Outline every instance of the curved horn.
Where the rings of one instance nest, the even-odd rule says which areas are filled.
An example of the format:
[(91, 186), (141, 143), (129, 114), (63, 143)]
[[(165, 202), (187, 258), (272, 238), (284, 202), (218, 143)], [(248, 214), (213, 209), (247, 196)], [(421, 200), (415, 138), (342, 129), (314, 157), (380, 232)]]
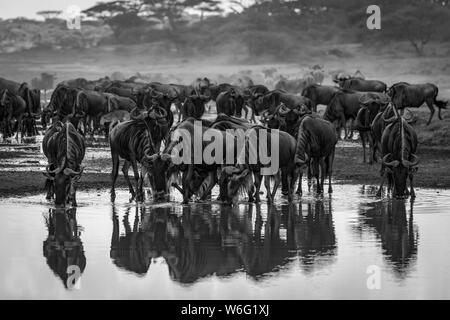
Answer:
[(243, 171), (244, 169), (245, 168), (240, 169), (236, 167), (232, 166), (227, 166), (222, 169), (222, 173), (224, 173), (228, 175), (231, 175), (235, 173), (239, 173)]
[[(167, 112), (164, 108), (158, 107), (159, 108), (155, 108), (149, 115), (151, 118), (156, 120), (166, 118), (168, 114)], [(158, 114), (159, 112), (159, 116)]]
[(50, 165), (47, 165), (46, 168), (47, 173), (52, 174), (56, 174), (60, 173), (63, 169), (65, 164), (65, 157), (64, 160), (60, 166), (53, 170), (50, 170)]
[(156, 153), (152, 155), (146, 152), (145, 155), (145, 156), (148, 161), (152, 161), (152, 162), (156, 160), (157, 160), (157, 159), (159, 155), (160, 154)]
[(396, 160), (389, 162), (387, 162), (387, 160), (392, 154), (390, 153), (388, 154), (387, 154), (383, 157), (382, 162), (385, 166), (393, 167), (397, 167), (398, 166), (400, 162)]
[(138, 107), (135, 107), (130, 113), (130, 119), (135, 120), (141, 120), (145, 118), (148, 114), (147, 110), (142, 113), (140, 113)]
[[(150, 92), (149, 92), (152, 98), (159, 98), (159, 94), (158, 93), (155, 89), (151, 88), (150, 87)], [(156, 94), (153, 93), (156, 92)]]
[(81, 175), (84, 169), (84, 167), (81, 167), (79, 172), (77, 172), (70, 168), (65, 168), (63, 172), (65, 176), (66, 175)]
[(161, 160), (164, 161), (170, 161), (172, 160), (172, 156), (171, 155), (167, 153), (163, 153), (162, 155), (161, 153)]
[[(390, 123), (398, 119), (398, 114), (396, 108), (393, 104), (390, 104), (383, 113), (383, 120), (388, 123)], [(390, 117), (391, 118), (386, 119), (386, 117), (388, 110), (393, 110), (394, 112), (394, 116)]]
[(278, 114), (282, 116), (283, 116), (290, 112), (292, 110), (288, 108), (282, 103), (278, 109)]
[(417, 166), (419, 162), (419, 158), (415, 154), (411, 154), (412, 160), (413, 161), (403, 160), (402, 162), (404, 166), (409, 167), (413, 167)]

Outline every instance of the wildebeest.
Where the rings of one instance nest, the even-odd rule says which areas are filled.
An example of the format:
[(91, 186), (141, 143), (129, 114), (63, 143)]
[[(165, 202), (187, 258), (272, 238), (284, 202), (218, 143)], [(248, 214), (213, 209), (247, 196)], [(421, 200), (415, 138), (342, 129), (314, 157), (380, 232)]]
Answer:
[(406, 108), (419, 108), (425, 102), (430, 110), (430, 116), (427, 125), (430, 124), (435, 112), (434, 105), (438, 108), (438, 117), (442, 121), (441, 110), (446, 108), (448, 104), (448, 101), (437, 100), (438, 93), (438, 89), (436, 85), (430, 83), (422, 84), (409, 84), (405, 82), (401, 82), (395, 84), (389, 88), (388, 93), (397, 109), (402, 110)]
[(351, 125), (351, 130), (350, 137), (347, 133), (347, 129), (346, 124), (348, 120), (355, 120), (359, 111), (361, 107), (360, 102), (360, 98), (365, 95), (375, 98), (385, 94), (376, 92), (359, 92), (343, 90), (336, 93), (330, 103), (327, 107), (324, 114), (323, 118), (331, 122), (337, 122), (336, 130), (337, 129), (338, 138), (340, 138), (340, 132), (343, 127), (345, 129), (345, 138), (351, 138), (353, 134), (353, 125)]
[[(281, 181), (281, 175), (286, 173), (288, 188), (288, 200), (292, 202), (294, 185), (296, 178), (296, 171), (294, 160), (296, 145), (295, 138), (285, 132), (260, 126), (255, 126), (245, 132), (245, 142), (239, 153), (239, 161), (237, 165), (223, 167), (222, 172), (225, 176), (221, 183), (222, 189), (221, 194), (225, 201), (229, 203), (236, 203), (241, 189), (248, 193), (254, 190), (256, 203), (260, 201), (259, 196), (260, 187), (262, 180), (262, 175), (264, 175), (264, 182), (266, 190), (268, 202), (273, 203), (274, 197)], [(268, 156), (263, 154), (263, 149), (259, 146), (264, 145), (271, 155), (268, 163), (264, 163), (263, 159)], [(268, 166), (272, 166), (274, 171), (269, 173), (261, 171)], [(274, 185), (271, 191), (270, 182), (274, 179)], [(275, 157), (278, 157), (278, 163), (275, 163)], [(254, 183), (250, 182), (253, 174)], [(275, 137), (279, 141), (272, 141)], [(255, 140), (258, 145), (255, 145)]]
[[(400, 115), (394, 105), (393, 109), (394, 115), (390, 118), (382, 119), (388, 123), (383, 132), (381, 143), (381, 151), (382, 159), (381, 174), (382, 176), (378, 195), (381, 196), (382, 188), (386, 177), (388, 181), (388, 189), (392, 189), (393, 196), (397, 198), (405, 198), (408, 194), (415, 198), (415, 193), (413, 185), (413, 175), (417, 172), (419, 160), (416, 154), (418, 142), (416, 134), (412, 126), (408, 124), (406, 120)], [(410, 192), (408, 192), (407, 183), (408, 177), (410, 181)]]
[(358, 130), (362, 144), (363, 148), (363, 162), (366, 163), (366, 143), (370, 144), (369, 145), (370, 155), (369, 160), (369, 164), (372, 164), (375, 159), (374, 140), (373, 134), (371, 130), (371, 125), (378, 113), (384, 111), (390, 101), (389, 97), (385, 94), (377, 94), (367, 93), (360, 97), (360, 108), (357, 115), (354, 128)]
[(25, 101), (28, 113), (34, 114), (38, 114), (41, 110), (40, 101), (40, 91), (36, 89), (31, 89), (26, 82), (20, 84), (16, 82), (2, 78), (0, 78), (0, 92), (6, 89), (11, 93), (15, 95), (19, 96)]
[(258, 115), (266, 111), (270, 114), (274, 113), (274, 112), (280, 105), (282, 103), (289, 109), (299, 109), (303, 106), (307, 106), (311, 111), (311, 101), (307, 98), (300, 95), (296, 95), (279, 90), (273, 90), (255, 99), (255, 111)]
[(357, 78), (351, 78), (349, 79), (345, 79), (339, 80), (339, 84), (341, 88), (348, 90), (351, 90), (367, 92), (386, 92), (387, 88), (387, 86), (384, 82), (377, 80), (368, 80)]
[[(0, 94), (0, 121), (3, 127), (3, 137), (6, 138), (12, 136), (14, 131), (17, 131), (16, 138), (18, 141), (18, 136), (21, 131), (23, 126), (22, 119), (24, 115), (27, 110), (26, 102), (23, 98), (11, 92), (7, 89), (4, 89)], [(13, 124), (13, 120), (16, 122)]]
[(331, 86), (325, 86), (317, 84), (313, 84), (306, 87), (302, 92), (302, 96), (308, 98), (311, 102), (311, 107), (312, 111), (317, 112), (317, 105), (321, 104), (324, 105), (328, 105), (331, 101), (334, 95), (341, 90), (337, 87)]
[(254, 85), (249, 87), (248, 87), (243, 90), (243, 95), (246, 101), (246, 104), (252, 112), (251, 116), (250, 121), (256, 123), (255, 117), (256, 111), (256, 107), (255, 102), (257, 98), (263, 96), (271, 91), (265, 86), (263, 85)]
[[(183, 195), (183, 203), (188, 203), (192, 195), (199, 189), (206, 178), (210, 177), (207, 182), (209, 185), (204, 187), (201, 197), (207, 195), (216, 182), (215, 176), (215, 172), (225, 161), (227, 153), (227, 146), (226, 142), (233, 141), (233, 136), (224, 131), (211, 128), (211, 122), (200, 120), (193, 118), (187, 118), (171, 130), (168, 143), (161, 156), (162, 160), (169, 163), (172, 167), (171, 176), (182, 172), (182, 186), (177, 188)], [(209, 148), (216, 146), (222, 151), (216, 150), (217, 154), (213, 155), (211, 159), (205, 160), (204, 155), (205, 148)], [(206, 132), (219, 140), (209, 141), (203, 138)], [(173, 154), (174, 150), (180, 151), (180, 147), (183, 154)], [(193, 186), (193, 180), (197, 180)]]
[(234, 116), (241, 117), (245, 101), (242, 95), (233, 88), (228, 90), (220, 93), (216, 99), (216, 103), (217, 113), (223, 113), (230, 116)]
[[(128, 184), (132, 199), (136, 198), (137, 201), (143, 201), (143, 186), (144, 178), (148, 173), (152, 171), (153, 160), (159, 151), (161, 141), (163, 140), (167, 133), (168, 128), (167, 119), (167, 113), (165, 109), (157, 107), (136, 116), (133, 109), (132, 114), (133, 120), (120, 123), (111, 130), (109, 139), (113, 164), (112, 175), (111, 200), (115, 201), (115, 184), (118, 174), (120, 158), (125, 160), (122, 171)], [(162, 174), (158, 173), (149, 176), (154, 198), (156, 200), (164, 199), (168, 191), (165, 185), (160, 183)], [(132, 166), (135, 180), (135, 190), (133, 187), (128, 176), (128, 172), (130, 165)], [(137, 163), (141, 163), (141, 176), (139, 173)]]
[(194, 94), (196, 95), (190, 95), (186, 97), (182, 103), (180, 111), (182, 116), (183, 120), (189, 117), (192, 117), (196, 119), (200, 119), (203, 115), (205, 110), (205, 103), (209, 101), (211, 97), (207, 96)]
[(47, 131), (44, 137), (42, 144), (43, 151), (48, 160), (48, 164), (44, 174), (46, 177), (47, 199), (51, 199), (55, 194), (55, 206), (64, 206), (70, 202), (73, 206), (77, 206), (76, 197), (76, 188), (84, 168), (81, 166), (85, 153), (85, 145), (83, 137), (70, 122), (63, 123), (59, 121), (51, 126)]
[(107, 139), (109, 135), (110, 130), (114, 127), (119, 123), (130, 120), (130, 112), (129, 112), (125, 110), (115, 110), (113, 111), (108, 113), (101, 116), (100, 121), (100, 126), (105, 126), (105, 138)]
[[(333, 125), (328, 121), (312, 116), (307, 115), (302, 119), (298, 129), (295, 159), (295, 164), (301, 168), (304, 166), (310, 167), (311, 174), (316, 177), (317, 183), (317, 191), (319, 194), (323, 193), (323, 186), (326, 175), (329, 181), (329, 187), (328, 192), (332, 193), (331, 179), (337, 139)], [(302, 194), (301, 183), (301, 174), (297, 193)]]

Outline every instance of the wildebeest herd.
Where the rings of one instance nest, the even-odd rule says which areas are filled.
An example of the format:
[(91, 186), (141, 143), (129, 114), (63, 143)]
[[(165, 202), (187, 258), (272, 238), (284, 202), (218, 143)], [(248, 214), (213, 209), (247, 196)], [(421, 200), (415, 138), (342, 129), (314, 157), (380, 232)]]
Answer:
[[(437, 100), (438, 88), (433, 84), (396, 83), (389, 87), (381, 81), (365, 79), (357, 75), (351, 76), (341, 74), (334, 77), (335, 87), (311, 83), (302, 89), (285, 79), (281, 79), (272, 90), (261, 84), (241, 80), (241, 84), (217, 83), (207, 78), (199, 78), (189, 85), (153, 82), (147, 83), (134, 78), (123, 81), (113, 81), (106, 77), (92, 82), (82, 78), (60, 82), (52, 93), (49, 103), (41, 107), (39, 90), (34, 90), (25, 83), (21, 84), (0, 77), (0, 120), (3, 137), (37, 135), (36, 119), (40, 119), (44, 131), (43, 151), (48, 160), (45, 175), (48, 200), (54, 198), (57, 206), (76, 205), (76, 188), (83, 171), (82, 163), (85, 152), (85, 141), (89, 135), (103, 131), (109, 141), (112, 161), (111, 201), (115, 201), (115, 186), (121, 158), (124, 162), (122, 169), (133, 200), (144, 200), (144, 184), (148, 184), (154, 201), (167, 200), (172, 190), (178, 190), (183, 195), (183, 203), (188, 203), (194, 195), (200, 200), (209, 200), (214, 186), (219, 185), (218, 200), (228, 204), (236, 203), (242, 194), (248, 195), (248, 201), (260, 201), (260, 188), (263, 178), (268, 202), (272, 203), (280, 183), (283, 195), (291, 202), (297, 182), (296, 194), (302, 195), (302, 173), (306, 171), (309, 189), (315, 181), (317, 194), (324, 193), (324, 180), (328, 178), (328, 193), (333, 192), (331, 183), (336, 145), (344, 128), (346, 138), (351, 138), (354, 130), (358, 131), (362, 142), (366, 163), (366, 143), (370, 148), (369, 164), (381, 159), (381, 171), (380, 197), (385, 181), (390, 194), (398, 198), (414, 197), (413, 178), (418, 169), (417, 136), (411, 124), (412, 118), (404, 115), (405, 108), (416, 108), (425, 103), (430, 109), (429, 125), (437, 106), (441, 120), (441, 109), (446, 108), (447, 102)], [(178, 132), (182, 130), (194, 136), (194, 126), (199, 123), (203, 132), (207, 132), (228, 142), (220, 156), (216, 155), (214, 163), (193, 161), (180, 163), (173, 161), (173, 151), (180, 142)], [(271, 134), (277, 133), (280, 142), (275, 146), (279, 159), (275, 172), (264, 174), (263, 170), (268, 164), (263, 162), (260, 148), (250, 145), (255, 142), (248, 135), (249, 130), (258, 133), (257, 137), (270, 146)], [(210, 113), (211, 101), (215, 102), (217, 115), (214, 120), (203, 119), (207, 108)], [(234, 150), (234, 161), (225, 161), (230, 145)], [(257, 161), (250, 163), (248, 154), (253, 147)], [(317, 105), (327, 106), (322, 117), (317, 112)], [(203, 152), (207, 149), (210, 141), (203, 140), (200, 144)], [(130, 180), (128, 174), (130, 166), (133, 170), (134, 184)], [(244, 161), (238, 161), (238, 155), (243, 156)], [(241, 138), (245, 143), (239, 144)]]

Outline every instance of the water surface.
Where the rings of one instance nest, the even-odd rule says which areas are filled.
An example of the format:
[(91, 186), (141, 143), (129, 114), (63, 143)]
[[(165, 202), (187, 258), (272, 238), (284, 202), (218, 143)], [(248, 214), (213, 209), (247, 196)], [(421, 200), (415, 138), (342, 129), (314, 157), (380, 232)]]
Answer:
[[(376, 199), (373, 186), (336, 185), (332, 197), (316, 198), (310, 194), (290, 205), (280, 197), (274, 206), (242, 203), (233, 208), (214, 203), (193, 203), (182, 207), (179, 197), (172, 198), (173, 202), (158, 205), (129, 203), (127, 190), (119, 190), (115, 206), (110, 203), (108, 191), (77, 192), (79, 208), (64, 211), (52, 209), (42, 196), (0, 199), (0, 254), (0, 298), (65, 299), (274, 299), (330, 299), (450, 298), (450, 191), (419, 189), (415, 202)], [(369, 289), (367, 283), (373, 269), (380, 271), (380, 289)]]

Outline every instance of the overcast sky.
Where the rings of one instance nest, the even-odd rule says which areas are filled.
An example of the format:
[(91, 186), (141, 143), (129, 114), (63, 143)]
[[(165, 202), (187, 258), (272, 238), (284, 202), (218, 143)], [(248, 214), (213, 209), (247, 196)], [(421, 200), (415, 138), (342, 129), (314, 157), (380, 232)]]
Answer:
[(47, 10), (60, 10), (65, 11), (65, 9), (72, 5), (77, 5), (83, 10), (93, 5), (100, 0), (0, 0), (1, 2), (0, 18), (6, 19), (10, 18), (21, 17), (34, 18), (38, 18), (35, 13), (38, 11)]

